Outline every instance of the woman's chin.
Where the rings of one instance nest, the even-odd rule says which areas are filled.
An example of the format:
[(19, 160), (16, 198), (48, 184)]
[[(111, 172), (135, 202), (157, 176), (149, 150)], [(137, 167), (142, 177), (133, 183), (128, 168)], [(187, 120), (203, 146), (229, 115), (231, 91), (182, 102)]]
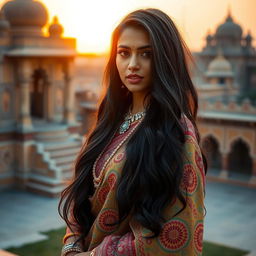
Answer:
[(134, 93), (144, 93), (146, 91), (144, 87), (143, 89), (142, 87), (138, 85), (132, 85), (134, 86), (129, 86), (125, 87), (127, 88), (129, 92)]

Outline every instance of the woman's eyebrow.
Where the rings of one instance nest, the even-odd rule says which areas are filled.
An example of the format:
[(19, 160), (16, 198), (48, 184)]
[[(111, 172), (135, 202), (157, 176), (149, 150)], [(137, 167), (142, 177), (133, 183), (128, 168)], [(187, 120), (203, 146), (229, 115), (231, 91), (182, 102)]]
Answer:
[[(138, 46), (137, 50), (143, 50), (141, 49), (151, 48), (151, 46), (150, 45), (147, 45), (139, 47)], [(130, 49), (130, 47), (123, 45), (119, 45), (118, 48), (121, 48)]]
[(150, 45), (147, 45), (143, 46), (137, 48), (138, 50), (150, 48), (152, 47)]

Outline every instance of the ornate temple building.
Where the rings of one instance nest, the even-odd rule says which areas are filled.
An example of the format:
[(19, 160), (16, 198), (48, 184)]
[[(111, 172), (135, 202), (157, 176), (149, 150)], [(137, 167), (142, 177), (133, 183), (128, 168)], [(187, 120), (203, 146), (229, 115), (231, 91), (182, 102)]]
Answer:
[[(206, 45), (201, 52), (194, 53), (197, 67), (193, 72), (193, 80), (198, 89), (200, 102), (198, 121), (202, 139), (202, 145), (205, 151), (208, 161), (209, 169), (208, 176), (214, 179), (241, 184), (248, 186), (256, 187), (256, 83), (256, 51), (252, 44), (253, 40), (252, 36), (250, 32), (244, 35), (241, 26), (234, 22), (233, 18), (229, 12), (224, 23), (218, 26), (214, 34), (208, 34), (206, 38)], [(242, 95), (252, 96), (254, 92), (255, 97), (246, 98)]]
[(74, 86), (73, 82), (74, 66), (74, 59), (76, 55), (76, 40), (72, 38), (62, 38), (63, 30), (56, 16), (48, 28), (48, 36), (41, 31), (48, 23), (48, 12), (44, 5), (39, 2), (31, 0), (12, 0), (3, 5), (0, 12), (0, 188), (15, 185), (52, 196), (58, 194), (63, 188), (63, 183), (71, 174), (72, 164), (81, 145), (81, 140), (78, 134), (79, 124), (75, 121), (74, 102)]
[[(220, 65), (219, 70), (223, 72), (223, 76), (220, 72), (215, 76), (217, 84), (223, 84), (226, 78), (232, 78), (235, 87), (241, 92), (252, 89), (256, 89), (256, 51), (252, 44), (253, 40), (250, 30), (244, 35), (243, 31), (240, 25), (234, 22), (234, 20), (229, 11), (224, 23), (218, 26), (215, 33), (213, 34), (208, 33), (206, 37), (206, 44), (202, 51), (195, 54), (196, 61), (198, 68), (197, 72), (195, 73), (195, 77), (197, 84), (204, 83), (205, 80), (210, 77), (214, 77), (214, 74), (207, 72), (207, 69), (213, 69), (210, 64), (217, 55), (222, 55), (222, 61), (223, 69)], [(230, 64), (224, 64), (225, 60)], [(214, 67), (218, 69), (218, 64)], [(218, 62), (221, 62), (220, 58)]]

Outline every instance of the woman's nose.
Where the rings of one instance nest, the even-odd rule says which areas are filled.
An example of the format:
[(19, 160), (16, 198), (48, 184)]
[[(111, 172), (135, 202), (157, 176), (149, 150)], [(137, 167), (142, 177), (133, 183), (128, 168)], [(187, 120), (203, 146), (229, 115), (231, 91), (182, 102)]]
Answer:
[(132, 55), (130, 59), (130, 61), (128, 67), (128, 69), (131, 71), (140, 69), (139, 68), (139, 64), (137, 58), (137, 56), (136, 55)]

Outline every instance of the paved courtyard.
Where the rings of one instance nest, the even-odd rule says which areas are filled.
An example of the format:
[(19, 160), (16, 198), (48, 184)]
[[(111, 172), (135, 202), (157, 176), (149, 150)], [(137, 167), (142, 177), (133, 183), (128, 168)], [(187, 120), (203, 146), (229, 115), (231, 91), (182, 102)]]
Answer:
[(27, 243), (45, 239), (46, 237), (38, 232), (42, 231), (47, 231), (64, 226), (64, 222), (59, 217), (57, 212), (58, 198), (48, 198), (23, 191), (13, 190), (9, 190), (7, 191), (0, 191), (0, 248), (4, 249), (13, 246), (19, 246)]
[(256, 189), (228, 184), (213, 182), (207, 182), (206, 199), (206, 205), (207, 213), (205, 219), (205, 228), (204, 239), (210, 241), (231, 246), (236, 248), (240, 248), (251, 251), (255, 251), (256, 249)]
[[(256, 233), (256, 189), (214, 182), (208, 182), (206, 194), (206, 203), (207, 213), (205, 219), (205, 229), (204, 238), (206, 240), (238, 248), (256, 251), (256, 245), (255, 241)], [(19, 246), (26, 243), (44, 239), (46, 237), (38, 232), (42, 231), (46, 231), (64, 226), (63, 222), (58, 215), (57, 210), (58, 199), (48, 198), (29, 193), (23, 191), (11, 190), (6, 191), (0, 191), (0, 248), (7, 248), (11, 246)]]

